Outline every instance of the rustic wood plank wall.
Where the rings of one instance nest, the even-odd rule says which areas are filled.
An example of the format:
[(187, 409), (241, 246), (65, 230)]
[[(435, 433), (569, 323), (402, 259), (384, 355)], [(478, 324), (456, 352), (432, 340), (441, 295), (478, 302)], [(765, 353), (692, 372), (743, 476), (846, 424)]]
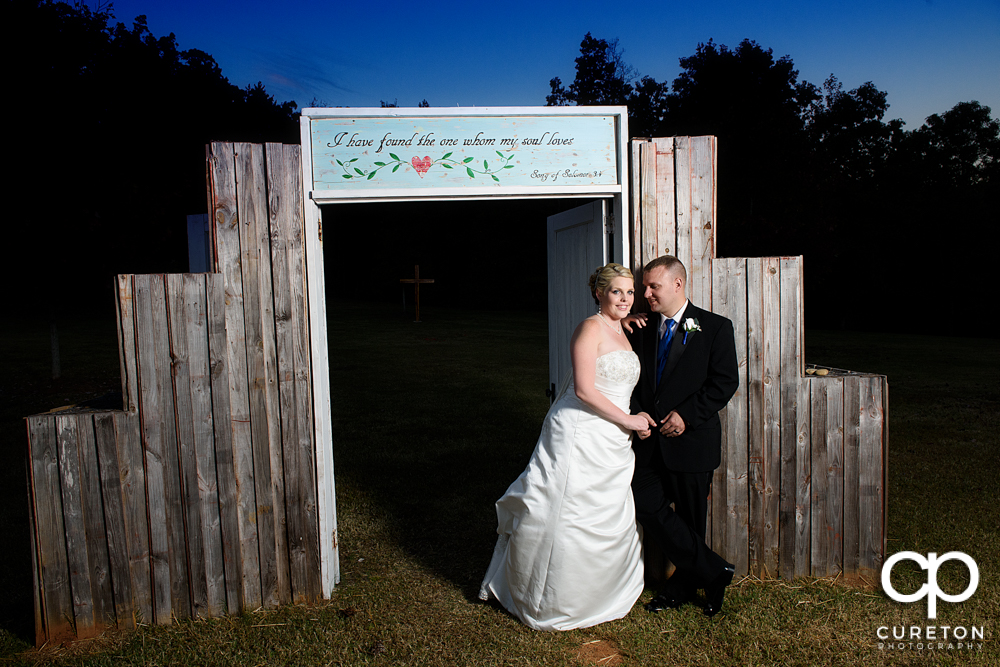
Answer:
[(208, 147), (209, 189), (214, 231), (216, 266), (224, 285), (228, 346), (232, 369), (229, 375), (233, 430), (232, 448), (235, 458), (243, 571), (244, 595), (257, 606), (315, 599), (321, 595), (319, 531), (309, 338), (300, 152), (299, 146), (213, 143)]
[[(130, 478), (121, 466), (119, 444), (137, 446), (129, 437), (118, 443), (120, 434), (139, 431), (137, 415), (105, 412), (38, 415), (28, 418), (30, 499), (32, 524), (33, 559), (36, 563), (36, 640), (40, 642), (92, 637), (111, 627), (134, 627), (139, 614), (135, 604), (143, 599), (143, 582), (136, 579), (128, 551), (129, 529), (122, 499)], [(144, 587), (149, 588), (148, 576)]]
[(715, 262), (715, 300), (710, 309), (729, 318), (733, 322), (740, 381), (736, 394), (719, 417), (723, 419), (722, 460), (713, 480), (710, 509), (712, 520), (711, 546), (718, 551), (722, 545), (736, 558), (732, 561), (740, 573), (747, 570), (749, 536), (748, 449), (737, 445), (747, 441), (748, 415), (748, 382), (747, 311), (747, 269), (745, 260), (723, 259)]
[(36, 588), (36, 638), (38, 642), (91, 637), (110, 627), (134, 627), (137, 622), (170, 623), (175, 619), (211, 616), (316, 599), (322, 595), (303, 222), (299, 146), (213, 144), (208, 157), (217, 274), (123, 275), (116, 279), (124, 411), (49, 413), (28, 418), (30, 512)]
[(292, 597), (295, 602), (318, 598), (322, 593), (320, 581), (313, 573), (319, 572), (319, 526), (316, 497), (316, 466), (313, 432), (312, 394), (307, 308), (301, 173), (299, 147), (267, 143), (267, 182), (275, 304), (274, 308), (280, 411), (282, 416), (281, 447), (284, 456), (286, 513), (288, 517), (287, 534)]
[(822, 377), (805, 374), (801, 257), (715, 258), (716, 208), (716, 145), (714, 137), (679, 137), (632, 141), (633, 218), (630, 232), (633, 271), (639, 276), (643, 264), (661, 254), (674, 254), (688, 267), (690, 300), (734, 321), (741, 386), (723, 413), (723, 460), (713, 480), (706, 541), (736, 565), (738, 574), (766, 577), (857, 575), (874, 582), (885, 553), (886, 379), (882, 376), (854, 373)]

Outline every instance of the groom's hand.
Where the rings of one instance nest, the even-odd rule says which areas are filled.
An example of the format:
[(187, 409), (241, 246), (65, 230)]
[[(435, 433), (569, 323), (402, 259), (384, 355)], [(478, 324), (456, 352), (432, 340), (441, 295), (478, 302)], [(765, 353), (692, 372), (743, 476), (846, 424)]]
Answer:
[(647, 321), (647, 315), (644, 313), (638, 313), (636, 314), (630, 314), (621, 320), (621, 326), (630, 333), (634, 333), (631, 325), (634, 323), (638, 328), (644, 327)]
[(664, 437), (675, 437), (681, 435), (685, 429), (685, 423), (679, 414), (675, 411), (672, 411), (661, 421), (660, 432)]

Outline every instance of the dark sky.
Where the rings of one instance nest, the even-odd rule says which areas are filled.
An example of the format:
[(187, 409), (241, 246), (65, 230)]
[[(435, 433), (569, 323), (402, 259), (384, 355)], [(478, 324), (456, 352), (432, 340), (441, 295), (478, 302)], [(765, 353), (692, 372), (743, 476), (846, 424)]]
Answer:
[(713, 0), (701, 2), (634, 1), (623, 5), (592, 0), (502, 3), (502, 12), (492, 3), (382, 1), (374, 12), (371, 3), (298, 0), (281, 3), (247, 0), (114, 0), (115, 17), (129, 25), (136, 15), (147, 15), (150, 30), (157, 36), (175, 33), (181, 49), (198, 48), (213, 55), (232, 82), (241, 87), (261, 81), (278, 101), (294, 100), (303, 108), (316, 99), (324, 106), (378, 107), (381, 99), (415, 107), (425, 98), (433, 106), (526, 106), (544, 104), (552, 76), (570, 83), (582, 38), (589, 30), (596, 38), (619, 39), (627, 62), (643, 75), (670, 82), (680, 73), (678, 59), (693, 54), (698, 43), (710, 40), (735, 48), (745, 37), (792, 58), (802, 78), (819, 86), (833, 72), (849, 91), (869, 81), (888, 93), (889, 118), (903, 118), (907, 129), (917, 129), (928, 115), (948, 110), (958, 102), (975, 100), (1000, 110), (1000, 4), (995, 0), (909, 0), (820, 2)]

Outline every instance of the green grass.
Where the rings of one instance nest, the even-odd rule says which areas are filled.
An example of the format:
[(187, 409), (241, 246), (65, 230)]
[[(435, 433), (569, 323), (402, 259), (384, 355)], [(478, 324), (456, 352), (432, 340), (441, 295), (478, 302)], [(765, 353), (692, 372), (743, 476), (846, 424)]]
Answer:
[[(23, 472), (24, 426), (7, 427), (23, 415), (104, 391), (117, 383), (114, 329), (93, 324), (79, 329), (79, 347), (90, 351), (63, 366), (76, 395), (46, 382), (48, 333), (45, 329), (3, 331), (4, 368), (14, 361), (19, 385), (4, 384), (4, 517), (14, 528), (3, 575), (24, 600), (0, 608), (0, 663), (79, 665), (713, 665), (819, 665), (1000, 664), (1000, 650), (995, 637), (1000, 611), (1000, 474), (1000, 346), (997, 341), (808, 331), (806, 360), (813, 363), (889, 375), (889, 551), (965, 551), (977, 559), (982, 577), (978, 592), (963, 604), (939, 603), (937, 625), (986, 626), (982, 651), (879, 651), (874, 631), (881, 625), (927, 625), (923, 604), (899, 605), (876, 590), (852, 588), (824, 580), (742, 581), (731, 587), (723, 614), (708, 620), (692, 605), (674, 613), (648, 614), (637, 606), (627, 618), (577, 632), (541, 633), (528, 630), (500, 608), (474, 600), (494, 543), (494, 502), (527, 463), (547, 406), (547, 335), (543, 314), (426, 309), (422, 324), (383, 308), (334, 302), (329, 305), (337, 494), (342, 581), (329, 602), (138, 630), (69, 647), (29, 648), (32, 615), (26, 525)], [(899, 590), (914, 591), (923, 580), (917, 570), (899, 565), (892, 578)], [(940, 572), (941, 587), (954, 592), (964, 587), (964, 570), (948, 565)], [(594, 651), (588, 662), (576, 659), (588, 647)]]

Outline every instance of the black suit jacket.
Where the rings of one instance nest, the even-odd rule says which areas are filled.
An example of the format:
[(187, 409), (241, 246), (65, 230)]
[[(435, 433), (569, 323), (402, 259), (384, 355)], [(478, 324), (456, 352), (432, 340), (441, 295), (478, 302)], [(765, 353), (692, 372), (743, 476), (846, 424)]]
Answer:
[(632, 412), (645, 411), (658, 423), (672, 411), (676, 411), (685, 422), (685, 431), (678, 437), (663, 437), (656, 428), (647, 440), (633, 439), (637, 466), (650, 466), (653, 457), (659, 454), (669, 469), (682, 472), (705, 472), (714, 470), (721, 463), (721, 425), (718, 413), (730, 400), (739, 386), (739, 378), (733, 326), (729, 319), (699, 308), (689, 302), (683, 316), (684, 321), (691, 317), (697, 321), (702, 330), (688, 333), (685, 345), (683, 327), (679, 327), (674, 337), (660, 384), (656, 384), (656, 352), (658, 341), (659, 314), (651, 313), (648, 325), (640, 329), (635, 327), (629, 339), (641, 362), (641, 374), (631, 398)]

